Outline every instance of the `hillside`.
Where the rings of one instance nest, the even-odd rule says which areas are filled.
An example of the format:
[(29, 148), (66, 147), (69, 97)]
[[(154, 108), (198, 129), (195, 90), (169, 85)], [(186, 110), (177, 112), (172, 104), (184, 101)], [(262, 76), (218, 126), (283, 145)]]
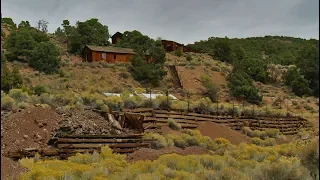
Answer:
[[(162, 179), (174, 178), (231, 179), (231, 174), (244, 179), (276, 179), (278, 171), (287, 179), (308, 179), (318, 176), (313, 159), (318, 158), (317, 149), (319, 121), (319, 102), (316, 88), (311, 88), (316, 78), (308, 75), (319, 67), (314, 66), (316, 55), (313, 50), (314, 40), (307, 40), (285, 37), (263, 37), (243, 39), (218, 40), (214, 38), (196, 43), (190, 46), (202, 53), (165, 52), (159, 40), (154, 40), (137, 31), (125, 32), (125, 38), (113, 46), (134, 49), (136, 53), (129, 63), (83, 62), (82, 46), (87, 43), (110, 45), (103, 37), (108, 34), (105, 27), (96, 19), (91, 19), (73, 26), (64, 20), (64, 25), (53, 34), (49, 34), (36, 29), (24, 22), (16, 33), (6, 26), (1, 26), (8, 31), (4, 40), (7, 49), (2, 54), (1, 114), (2, 164), (9, 164), (1, 178), (8, 178), (22, 172), (25, 179), (32, 178), (58, 179), (62, 178), (85, 179), (151, 179), (158, 176)], [(151, 101), (141, 93), (149, 93), (150, 86), (152, 93), (164, 93), (168, 92), (178, 98), (177, 100), (161, 95)], [(298, 63), (299, 58), (312, 60), (309, 67)], [(104, 96), (104, 92), (121, 93), (121, 96)], [(294, 79), (288, 77), (288, 71), (293, 74)], [(150, 57), (146, 59), (146, 50), (150, 53)], [(11, 159), (22, 158), (18, 163)], [(182, 88), (177, 88), (177, 81), (181, 84)], [(299, 69), (291, 68), (294, 63)], [(306, 90), (301, 92), (295, 89)]]

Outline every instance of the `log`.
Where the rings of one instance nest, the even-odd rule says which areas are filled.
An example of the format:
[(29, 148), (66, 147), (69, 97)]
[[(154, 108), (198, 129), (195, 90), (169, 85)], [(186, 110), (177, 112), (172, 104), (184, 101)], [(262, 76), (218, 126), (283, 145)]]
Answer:
[(143, 134), (130, 134), (126, 135), (61, 135), (56, 137), (61, 138), (78, 138), (95, 139), (118, 139), (122, 138), (120, 139), (129, 138), (142, 138)]
[[(72, 149), (91, 149), (102, 148), (100, 147), (105, 146), (105, 144), (59, 144), (58, 143), (57, 148)], [(111, 144), (107, 146), (112, 149), (115, 148), (128, 148), (145, 147), (150, 147), (150, 144), (148, 143), (128, 143), (124, 144)]]
[(67, 143), (106, 143), (104, 144), (111, 143), (120, 143), (137, 142), (142, 142), (142, 141), (141, 137), (140, 139), (81, 139), (65, 138), (58, 138), (57, 141), (58, 144)]

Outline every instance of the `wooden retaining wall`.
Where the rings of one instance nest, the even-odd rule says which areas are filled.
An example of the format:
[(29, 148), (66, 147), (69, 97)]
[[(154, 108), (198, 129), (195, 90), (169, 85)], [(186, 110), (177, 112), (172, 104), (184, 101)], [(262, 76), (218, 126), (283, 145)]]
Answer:
[(7, 156), (14, 159), (20, 159), (24, 157), (34, 157), (37, 152), (41, 157), (53, 157), (61, 159), (64, 159), (68, 157), (77, 153), (87, 153), (100, 152), (102, 146), (107, 146), (111, 148), (114, 153), (131, 153), (141, 148), (149, 148), (151, 145), (151, 140), (142, 140), (143, 134), (130, 134), (126, 135), (66, 135), (55, 137), (53, 137), (50, 141), (53, 147), (48, 149), (43, 149), (29, 148), (7, 153)]
[(235, 117), (231, 115), (215, 115), (192, 113), (188, 113), (175, 111), (161, 110), (157, 110), (150, 108), (139, 109), (129, 110), (125, 113), (134, 114), (138, 114), (144, 116), (143, 121), (143, 126), (145, 131), (155, 130), (159, 132), (159, 129), (163, 126), (168, 126), (168, 118), (172, 118), (177, 122), (181, 124), (182, 128), (190, 129), (194, 129), (198, 127), (198, 123), (207, 121), (226, 125), (230, 127), (235, 130), (239, 130), (246, 126), (250, 127), (252, 130), (279, 129), (281, 133), (289, 135), (290, 134), (296, 134), (300, 128), (305, 128), (309, 129), (312, 128), (312, 124), (307, 121), (307, 120), (300, 117), (276, 117), (258, 116), (254, 117), (246, 116)]

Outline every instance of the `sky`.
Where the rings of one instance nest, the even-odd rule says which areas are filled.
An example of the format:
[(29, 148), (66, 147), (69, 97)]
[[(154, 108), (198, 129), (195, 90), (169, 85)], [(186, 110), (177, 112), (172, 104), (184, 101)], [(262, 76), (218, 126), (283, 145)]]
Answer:
[(49, 22), (48, 28), (50, 32), (54, 32), (61, 24), (64, 19), (68, 19), (73, 26), (78, 21), (83, 21), (93, 18), (98, 18), (101, 23), (108, 26), (111, 35), (118, 31), (120, 32), (136, 30), (152, 38), (159, 38), (176, 41), (183, 44), (193, 43), (200, 40), (205, 40), (211, 37), (219, 37), (240, 38), (271, 35), (287, 36), (298, 37), (307, 39), (312, 38), (319, 39), (319, 0), (89, 0), (1, 0), (1, 7), (2, 17), (11, 17), (17, 25), (23, 20), (28, 20), (34, 27), (39, 19), (43, 19)]

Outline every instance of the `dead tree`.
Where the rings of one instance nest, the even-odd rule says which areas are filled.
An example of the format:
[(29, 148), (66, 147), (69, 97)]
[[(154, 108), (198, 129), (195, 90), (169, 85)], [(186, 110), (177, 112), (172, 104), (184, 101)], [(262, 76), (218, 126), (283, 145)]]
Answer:
[(37, 23), (37, 29), (40, 31), (47, 33), (48, 31), (48, 26), (49, 22), (42, 19), (43, 20), (39, 20)]

